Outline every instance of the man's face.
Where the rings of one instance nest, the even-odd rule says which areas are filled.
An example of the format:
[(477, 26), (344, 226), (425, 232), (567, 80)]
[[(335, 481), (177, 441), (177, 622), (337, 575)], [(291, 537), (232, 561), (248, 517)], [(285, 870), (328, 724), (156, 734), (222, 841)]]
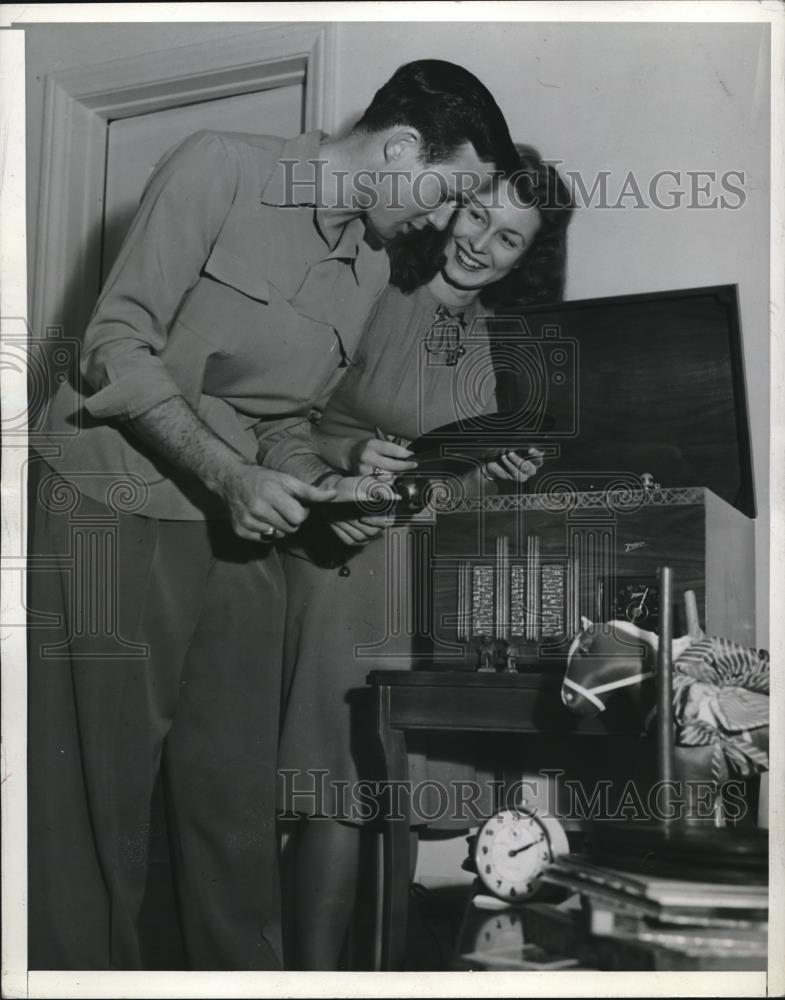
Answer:
[(423, 163), (419, 155), (420, 147), (419, 143), (406, 146), (387, 162), (383, 175), (380, 174), (375, 201), (365, 212), (366, 223), (381, 240), (387, 241), (400, 234), (429, 225), (441, 230), (447, 226), (462, 191), (474, 191), (488, 183), (495, 168), (493, 163), (481, 162), (471, 143), (465, 143), (450, 160), (438, 163)]

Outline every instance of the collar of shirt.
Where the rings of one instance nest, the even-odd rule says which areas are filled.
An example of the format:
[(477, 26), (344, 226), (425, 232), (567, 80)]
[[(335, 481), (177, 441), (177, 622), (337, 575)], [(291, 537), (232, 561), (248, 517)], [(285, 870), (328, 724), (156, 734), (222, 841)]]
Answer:
[(332, 248), (324, 233), (324, 224), (329, 218), (329, 209), (320, 206), (322, 173), (326, 165), (319, 154), (321, 142), (326, 136), (323, 132), (316, 130), (285, 141), (277, 164), (264, 187), (260, 198), (263, 204), (284, 209), (313, 207), (313, 213), (310, 220), (310, 227), (318, 235), (320, 243), (309, 242), (309, 263), (313, 264), (321, 260), (341, 260), (354, 265), (360, 252), (365, 233), (364, 221), (359, 217), (350, 220), (341, 230), (337, 243)]

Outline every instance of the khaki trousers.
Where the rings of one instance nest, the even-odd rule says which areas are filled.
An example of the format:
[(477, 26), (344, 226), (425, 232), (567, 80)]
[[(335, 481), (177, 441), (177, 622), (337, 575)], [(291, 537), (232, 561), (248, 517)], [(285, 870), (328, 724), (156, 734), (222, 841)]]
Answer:
[(190, 969), (253, 970), (280, 968), (280, 926), (274, 802), (285, 591), (275, 548), (238, 539), (225, 522), (165, 522), (112, 510), (78, 492), (78, 477), (65, 483), (39, 460), (41, 487), (33, 491), (29, 603), (29, 963), (32, 969), (145, 969), (138, 931), (149, 857), (151, 799), (157, 778), (162, 777), (180, 928)]

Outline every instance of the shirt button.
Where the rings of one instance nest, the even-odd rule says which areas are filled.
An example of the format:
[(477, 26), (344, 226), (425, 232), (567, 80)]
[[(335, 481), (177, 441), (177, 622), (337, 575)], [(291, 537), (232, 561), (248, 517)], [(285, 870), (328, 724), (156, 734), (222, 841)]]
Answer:
[(322, 415), (320, 410), (316, 408), (311, 408), (308, 414), (308, 418), (309, 422), (316, 424), (320, 421)]

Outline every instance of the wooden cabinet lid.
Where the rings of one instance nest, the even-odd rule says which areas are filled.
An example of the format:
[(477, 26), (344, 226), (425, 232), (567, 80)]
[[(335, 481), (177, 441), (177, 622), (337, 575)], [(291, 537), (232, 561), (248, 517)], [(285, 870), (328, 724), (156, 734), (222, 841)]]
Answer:
[(581, 491), (606, 488), (613, 483), (648, 473), (663, 487), (706, 487), (750, 517), (755, 517), (755, 501), (737, 286), (728, 285), (583, 300), (529, 308), (488, 321), (498, 382), (499, 409), (505, 413), (521, 411), (531, 428), (531, 413), (547, 414), (546, 426), (535, 435), (547, 452), (546, 465), (532, 484), (537, 491), (547, 489), (555, 477)]

